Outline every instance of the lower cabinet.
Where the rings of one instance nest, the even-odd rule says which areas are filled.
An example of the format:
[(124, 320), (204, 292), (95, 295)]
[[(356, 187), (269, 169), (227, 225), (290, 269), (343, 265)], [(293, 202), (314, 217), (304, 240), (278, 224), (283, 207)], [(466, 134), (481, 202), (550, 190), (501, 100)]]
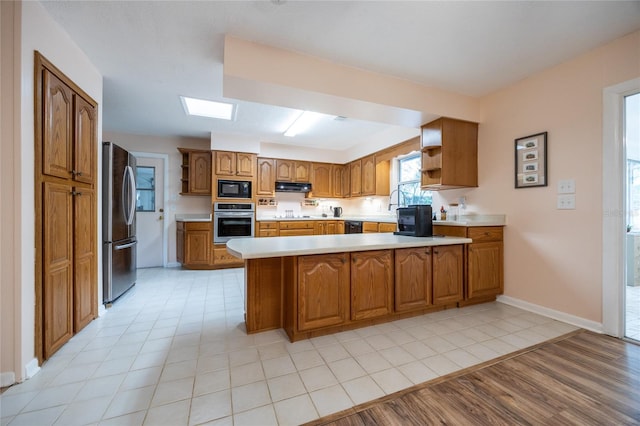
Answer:
[(459, 245), (451, 246), (438, 246), (432, 248), (433, 258), (433, 304), (436, 305), (456, 303), (463, 299), (463, 246)]
[(378, 250), (376, 251), (356, 252), (351, 254), (351, 320), (360, 320), (388, 315), (393, 312), (393, 291), (394, 287), (393, 250)]
[(213, 247), (213, 263), (212, 261), (214, 267), (239, 267), (244, 264), (243, 260), (236, 257), (227, 252), (226, 244), (215, 244)]
[(298, 291), (297, 295), (298, 307), (298, 330), (303, 331), (329, 326), (341, 325), (348, 320), (349, 310), (349, 296), (350, 276), (349, 257), (348, 253), (322, 255), (304, 256), (298, 258)]
[(211, 222), (177, 222), (177, 259), (185, 269), (210, 269), (240, 267), (244, 264), (243, 260), (237, 258), (228, 253), (225, 244), (213, 244)]
[(340, 225), (341, 221), (325, 221), (315, 221), (315, 235), (328, 235), (339, 234), (344, 233), (343, 228), (341, 229)]
[(279, 236), (291, 236), (310, 235), (314, 235), (314, 221), (280, 221), (279, 224)]
[(432, 304), (432, 247), (423, 247), (419, 248), (395, 249), (395, 310), (398, 312), (408, 311), (427, 307)]

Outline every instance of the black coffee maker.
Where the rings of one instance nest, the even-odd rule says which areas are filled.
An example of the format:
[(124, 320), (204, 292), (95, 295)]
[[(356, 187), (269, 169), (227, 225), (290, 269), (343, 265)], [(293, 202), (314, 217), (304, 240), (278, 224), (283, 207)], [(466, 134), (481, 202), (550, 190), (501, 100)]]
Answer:
[(411, 205), (407, 207), (402, 207), (397, 209), (398, 230), (393, 234), (421, 237), (429, 237), (433, 236), (432, 209), (431, 205)]

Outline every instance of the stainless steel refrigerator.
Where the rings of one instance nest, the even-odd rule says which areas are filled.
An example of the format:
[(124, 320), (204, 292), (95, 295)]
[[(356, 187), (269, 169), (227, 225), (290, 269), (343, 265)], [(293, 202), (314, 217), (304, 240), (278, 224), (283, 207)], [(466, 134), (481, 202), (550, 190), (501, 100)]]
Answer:
[(136, 281), (136, 194), (135, 171), (136, 164), (135, 157), (124, 149), (110, 142), (103, 142), (103, 204), (103, 304), (110, 304), (134, 285)]

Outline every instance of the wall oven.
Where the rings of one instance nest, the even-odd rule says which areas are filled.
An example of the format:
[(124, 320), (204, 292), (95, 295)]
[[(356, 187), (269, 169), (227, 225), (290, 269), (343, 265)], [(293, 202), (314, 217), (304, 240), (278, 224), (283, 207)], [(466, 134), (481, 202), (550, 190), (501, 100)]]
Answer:
[(255, 210), (254, 203), (232, 203), (214, 202), (213, 225), (214, 230), (213, 237), (213, 243), (218, 244), (225, 243), (233, 238), (254, 237)]
[(218, 198), (234, 198), (251, 199), (252, 195), (252, 181), (223, 180), (221, 179), (217, 181), (217, 194)]

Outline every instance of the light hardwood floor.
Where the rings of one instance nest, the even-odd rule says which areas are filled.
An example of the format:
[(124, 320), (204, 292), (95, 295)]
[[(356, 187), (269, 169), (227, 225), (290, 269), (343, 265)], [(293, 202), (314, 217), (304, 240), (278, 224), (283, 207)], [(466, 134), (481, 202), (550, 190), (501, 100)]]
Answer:
[(576, 425), (619, 425), (640, 424), (640, 346), (610, 337), (580, 330), (558, 338), (481, 365), (448, 375), (397, 393), (309, 423), (313, 425), (419, 425), (442, 424), (465, 425), (522, 425), (533, 424)]

